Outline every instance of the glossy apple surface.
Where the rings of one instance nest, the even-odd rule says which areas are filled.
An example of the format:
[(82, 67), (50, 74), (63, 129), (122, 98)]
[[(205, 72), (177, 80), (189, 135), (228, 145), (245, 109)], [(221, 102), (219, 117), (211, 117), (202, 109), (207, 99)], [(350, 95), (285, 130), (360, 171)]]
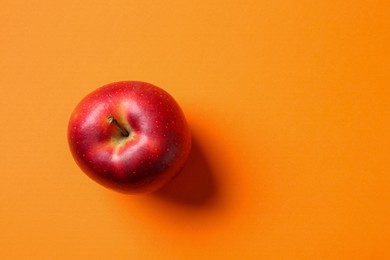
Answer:
[(191, 143), (191, 138), (188, 126), (182, 110), (173, 98), (165, 91), (149, 83), (133, 81), (124, 81), (108, 84), (98, 89), (86, 96), (77, 106), (74, 110), (69, 121), (68, 130), (68, 140), (71, 152), (77, 164), (89, 177), (106, 187), (126, 193), (145, 193), (154, 191), (162, 187), (176, 176), (183, 167), (190, 151)]

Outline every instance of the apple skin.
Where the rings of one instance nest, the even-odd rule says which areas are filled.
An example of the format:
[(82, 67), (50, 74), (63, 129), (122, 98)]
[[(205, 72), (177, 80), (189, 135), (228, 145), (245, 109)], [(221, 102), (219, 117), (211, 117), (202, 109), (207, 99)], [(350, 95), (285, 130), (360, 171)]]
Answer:
[[(68, 141), (72, 155), (79, 166), (89, 177), (104, 186), (120, 192), (132, 194), (153, 192), (161, 188), (175, 177), (182, 169), (188, 157), (191, 147), (191, 135), (184, 115), (181, 109), (174, 99), (165, 91), (158, 87), (148, 83), (136, 81), (123, 81), (108, 84), (87, 95), (75, 108), (70, 118), (68, 128)], [(109, 116), (115, 118), (118, 123), (129, 132), (129, 136), (124, 136), (119, 127), (107, 121)]]

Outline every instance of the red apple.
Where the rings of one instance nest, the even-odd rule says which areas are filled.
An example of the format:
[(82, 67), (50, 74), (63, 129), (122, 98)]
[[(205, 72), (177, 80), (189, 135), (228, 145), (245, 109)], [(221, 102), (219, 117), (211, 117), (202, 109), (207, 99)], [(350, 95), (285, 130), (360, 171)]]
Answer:
[(190, 151), (191, 145), (191, 138), (188, 126), (182, 110), (173, 98), (165, 91), (160, 88), (145, 82), (129, 81), (110, 83), (98, 89), (86, 96), (77, 106), (71, 116), (68, 127), (68, 140), (71, 152), (77, 164), (89, 177), (106, 187), (126, 193), (144, 193), (154, 191), (162, 187), (176, 176), (183, 167)]

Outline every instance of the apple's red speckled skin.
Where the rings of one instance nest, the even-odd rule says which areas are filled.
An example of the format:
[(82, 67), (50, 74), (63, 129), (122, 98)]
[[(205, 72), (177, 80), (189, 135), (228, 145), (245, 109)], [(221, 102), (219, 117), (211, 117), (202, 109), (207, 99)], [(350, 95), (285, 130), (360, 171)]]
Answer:
[[(126, 193), (143, 193), (155, 191), (163, 186), (177, 175), (182, 168), (189, 154), (191, 146), (191, 138), (188, 126), (182, 111), (174, 99), (162, 89), (148, 83), (133, 81), (124, 81), (108, 84), (98, 89), (86, 96), (77, 106), (71, 116), (68, 127), (68, 138), (70, 149), (77, 163), (86, 174), (99, 183), (109, 188)], [(131, 133), (128, 137), (124, 137), (116, 126), (107, 122), (108, 116), (112, 116)]]

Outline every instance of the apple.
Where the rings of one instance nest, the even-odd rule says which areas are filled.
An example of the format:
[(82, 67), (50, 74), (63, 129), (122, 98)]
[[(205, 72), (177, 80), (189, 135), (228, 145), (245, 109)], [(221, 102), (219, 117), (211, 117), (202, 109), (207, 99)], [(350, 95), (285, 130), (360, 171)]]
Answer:
[(108, 84), (94, 91), (85, 97), (76, 107), (71, 115), (68, 126), (68, 141), (72, 155), (83, 172), (98, 183), (108, 188), (118, 191), (132, 194), (152, 192), (158, 190), (178, 175), (187, 160), (191, 147), (191, 137), (188, 125), (181, 109), (175, 100), (163, 89), (148, 83), (136, 81), (123, 81)]

